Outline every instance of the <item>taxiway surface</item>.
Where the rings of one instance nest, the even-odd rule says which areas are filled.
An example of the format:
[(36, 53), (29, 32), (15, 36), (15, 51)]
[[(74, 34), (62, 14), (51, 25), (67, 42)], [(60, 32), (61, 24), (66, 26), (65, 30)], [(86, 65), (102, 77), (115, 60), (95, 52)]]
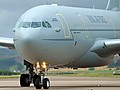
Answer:
[[(49, 78), (51, 82), (51, 86), (49, 90), (120, 90), (120, 79), (118, 78), (99, 78), (83, 77), (57, 77), (55, 76), (53, 77), (54, 76), (50, 77)], [(31, 87), (27, 88), (28, 87), (24, 88), (21, 88), (19, 85), (19, 78), (15, 79), (0, 79), (0, 90), (36, 90), (35, 87), (34, 88), (32, 83)]]

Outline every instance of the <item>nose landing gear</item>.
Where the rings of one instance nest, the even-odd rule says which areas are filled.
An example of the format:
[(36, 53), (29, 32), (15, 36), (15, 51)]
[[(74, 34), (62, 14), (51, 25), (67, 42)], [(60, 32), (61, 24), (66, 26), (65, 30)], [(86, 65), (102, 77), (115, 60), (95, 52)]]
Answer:
[(28, 70), (29, 68), (29, 74), (22, 74), (20, 78), (20, 83), (21, 87), (29, 87), (30, 85), (30, 83), (34, 82), (33, 83), (36, 88), (37, 89), (41, 89), (43, 87), (45, 89), (49, 89), (50, 85), (50, 80), (47, 78), (45, 78), (45, 73), (48, 69), (48, 66), (45, 62), (41, 63), (37, 63), (36, 65), (36, 69), (35, 67), (36, 71), (40, 72), (37, 74), (36, 74), (32, 71), (34, 71), (33, 66), (33, 65), (27, 62), (27, 65), (25, 64), (27, 67)]
[(37, 89), (41, 89), (43, 87), (45, 89), (49, 89), (50, 85), (50, 82), (48, 78), (44, 78), (44, 75), (41, 73), (42, 74), (38, 75), (38, 78), (36, 78), (34, 85), (36, 88)]
[(36, 68), (37, 66), (37, 71), (39, 69), (40, 70), (38, 75), (37, 76), (36, 81), (35, 79), (34, 85), (36, 88), (37, 89), (41, 89), (43, 87), (45, 89), (49, 89), (50, 85), (50, 82), (48, 78), (45, 78), (45, 73), (47, 69), (48, 66), (44, 61), (41, 65), (38, 61)]

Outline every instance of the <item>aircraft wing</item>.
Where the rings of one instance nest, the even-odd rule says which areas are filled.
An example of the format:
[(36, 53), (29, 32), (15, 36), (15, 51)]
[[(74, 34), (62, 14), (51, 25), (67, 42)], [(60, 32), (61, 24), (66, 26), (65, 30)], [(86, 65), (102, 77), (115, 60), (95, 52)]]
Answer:
[(107, 57), (111, 55), (119, 54), (120, 52), (120, 39), (108, 39), (106, 40), (97, 40), (93, 46), (90, 50), (91, 52), (95, 52), (97, 54), (102, 57)]
[(15, 49), (14, 45), (13, 38), (8, 38), (0, 37), (0, 46), (9, 48), (10, 49)]

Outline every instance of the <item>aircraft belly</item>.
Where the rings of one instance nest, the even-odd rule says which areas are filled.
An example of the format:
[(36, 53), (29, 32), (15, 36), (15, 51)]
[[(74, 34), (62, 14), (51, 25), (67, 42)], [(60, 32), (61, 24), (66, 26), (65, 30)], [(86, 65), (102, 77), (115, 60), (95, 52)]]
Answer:
[(51, 65), (62, 64), (66, 64), (72, 62), (77, 59), (81, 57), (84, 53), (84, 49), (83, 51), (80, 51), (81, 47), (79, 46), (75, 48), (74, 46), (74, 42), (72, 41), (43, 41), (42, 44), (44, 45), (38, 46), (40, 45), (35, 46), (37, 47), (36, 53), (38, 54), (36, 54), (38, 58), (41, 58), (37, 60), (41, 61), (45, 61), (51, 64)]
[(77, 61), (72, 63), (73, 64), (69, 64), (70, 67), (75, 67), (82, 68), (91, 67), (95, 67), (107, 65), (113, 62), (113, 60), (114, 56), (110, 56), (106, 58), (103, 58), (92, 52), (90, 52), (88, 51), (82, 58)]

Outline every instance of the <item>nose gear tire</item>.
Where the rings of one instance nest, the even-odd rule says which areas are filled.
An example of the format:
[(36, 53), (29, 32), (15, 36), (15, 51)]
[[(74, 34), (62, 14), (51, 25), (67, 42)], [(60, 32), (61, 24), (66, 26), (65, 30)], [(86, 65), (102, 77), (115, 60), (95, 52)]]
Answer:
[(50, 85), (50, 82), (48, 78), (44, 78), (43, 83), (43, 88), (45, 89), (49, 89)]

